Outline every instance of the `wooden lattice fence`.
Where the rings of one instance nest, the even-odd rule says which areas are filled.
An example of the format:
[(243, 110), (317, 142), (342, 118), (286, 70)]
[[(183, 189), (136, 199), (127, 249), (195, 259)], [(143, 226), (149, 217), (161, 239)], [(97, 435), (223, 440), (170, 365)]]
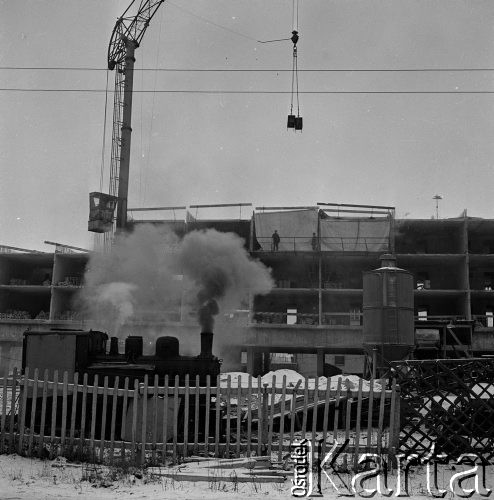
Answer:
[(492, 464), (494, 457), (494, 359), (476, 359), (413, 360), (390, 363), (401, 389), (401, 427), (399, 451), (406, 454), (416, 454), (420, 457), (424, 457), (433, 450), (437, 453), (443, 453), (452, 458), (457, 458), (466, 453), (473, 453)]

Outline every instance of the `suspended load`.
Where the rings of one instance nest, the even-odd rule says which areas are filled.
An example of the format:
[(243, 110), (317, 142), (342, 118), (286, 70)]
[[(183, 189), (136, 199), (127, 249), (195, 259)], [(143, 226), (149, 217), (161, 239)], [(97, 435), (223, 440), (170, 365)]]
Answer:
[[(288, 116), (287, 124), (287, 128), (292, 128), (296, 131), (297, 130), (302, 130), (303, 126), (303, 120), (300, 114), (298, 80), (297, 50), (297, 43), (299, 39), (298, 31), (294, 30), (290, 39), (293, 44), (293, 53), (292, 76), (291, 102), (290, 113)], [(293, 114), (294, 102), (294, 96), (296, 96), (297, 111), (297, 115)]]
[(89, 213), (88, 230), (97, 233), (104, 233), (112, 230), (114, 218), (114, 214), (117, 202), (117, 197), (105, 193), (95, 192), (89, 193)]
[[(263, 41), (259, 40), (260, 43), (267, 43), (285, 41), (290, 40), (293, 44), (292, 82), (290, 113), (287, 120), (287, 128), (291, 128), (295, 131), (301, 131), (303, 127), (303, 120), (300, 114), (298, 79), (297, 48), (297, 44), (299, 40), (298, 23), (298, 0), (293, 0), (293, 18), (292, 27), (293, 29), (291, 38), (286, 38)], [(296, 98), (296, 116), (294, 112), (294, 97)]]

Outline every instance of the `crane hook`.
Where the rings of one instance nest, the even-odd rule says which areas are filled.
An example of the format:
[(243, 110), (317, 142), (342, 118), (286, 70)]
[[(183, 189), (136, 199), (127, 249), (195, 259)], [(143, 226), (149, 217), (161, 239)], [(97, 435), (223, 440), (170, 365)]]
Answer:
[(299, 32), (295, 30), (293, 31), (292, 32), (292, 37), (290, 39), (294, 45), (295, 47), (299, 39), (298, 33)]

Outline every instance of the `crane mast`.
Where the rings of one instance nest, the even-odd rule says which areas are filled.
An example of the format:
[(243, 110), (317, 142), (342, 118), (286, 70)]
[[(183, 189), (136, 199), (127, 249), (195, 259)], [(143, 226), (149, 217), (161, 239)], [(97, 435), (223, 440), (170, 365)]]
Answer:
[[(127, 223), (127, 209), (131, 139), (132, 130), (131, 125), (134, 64), (135, 60), (135, 51), (139, 46), (151, 20), (160, 6), (166, 0), (133, 0), (123, 14), (117, 21), (113, 30), (109, 44), (107, 61), (109, 70), (115, 70), (115, 79), (113, 113), (112, 138), (110, 166), (110, 176), (109, 195), (117, 198), (116, 231), (125, 230)], [(110, 233), (104, 234), (110, 236), (114, 229), (113, 224)]]

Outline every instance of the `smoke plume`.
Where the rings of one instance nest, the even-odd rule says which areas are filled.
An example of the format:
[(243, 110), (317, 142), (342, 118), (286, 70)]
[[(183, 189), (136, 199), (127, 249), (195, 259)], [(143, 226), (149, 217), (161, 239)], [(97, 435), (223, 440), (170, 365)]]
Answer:
[(218, 308), (212, 304), (219, 301), (223, 307), (230, 309), (237, 307), (248, 294), (264, 294), (269, 292), (273, 285), (269, 270), (260, 262), (252, 259), (243, 247), (243, 240), (233, 233), (224, 233), (211, 229), (206, 231), (195, 231), (187, 234), (181, 242), (179, 257), (180, 263), (185, 275), (194, 282), (197, 288), (197, 305), (200, 311), (199, 320), (204, 331), (212, 331), (214, 323), (213, 315), (218, 314)]
[(118, 337), (121, 327), (137, 319), (150, 320), (163, 318), (166, 313), (174, 312), (176, 316), (185, 297), (189, 297), (189, 306), (198, 312), (198, 321), (204, 331), (213, 331), (214, 317), (222, 309), (237, 309), (249, 294), (264, 294), (269, 292), (273, 285), (270, 270), (258, 261), (252, 259), (243, 246), (243, 239), (232, 233), (222, 233), (215, 230), (195, 231), (187, 234), (181, 241), (174, 235), (150, 225), (138, 226), (132, 233), (117, 240), (110, 253), (92, 254), (85, 276), (85, 286), (79, 298), (78, 306), (93, 328), (101, 328)]

